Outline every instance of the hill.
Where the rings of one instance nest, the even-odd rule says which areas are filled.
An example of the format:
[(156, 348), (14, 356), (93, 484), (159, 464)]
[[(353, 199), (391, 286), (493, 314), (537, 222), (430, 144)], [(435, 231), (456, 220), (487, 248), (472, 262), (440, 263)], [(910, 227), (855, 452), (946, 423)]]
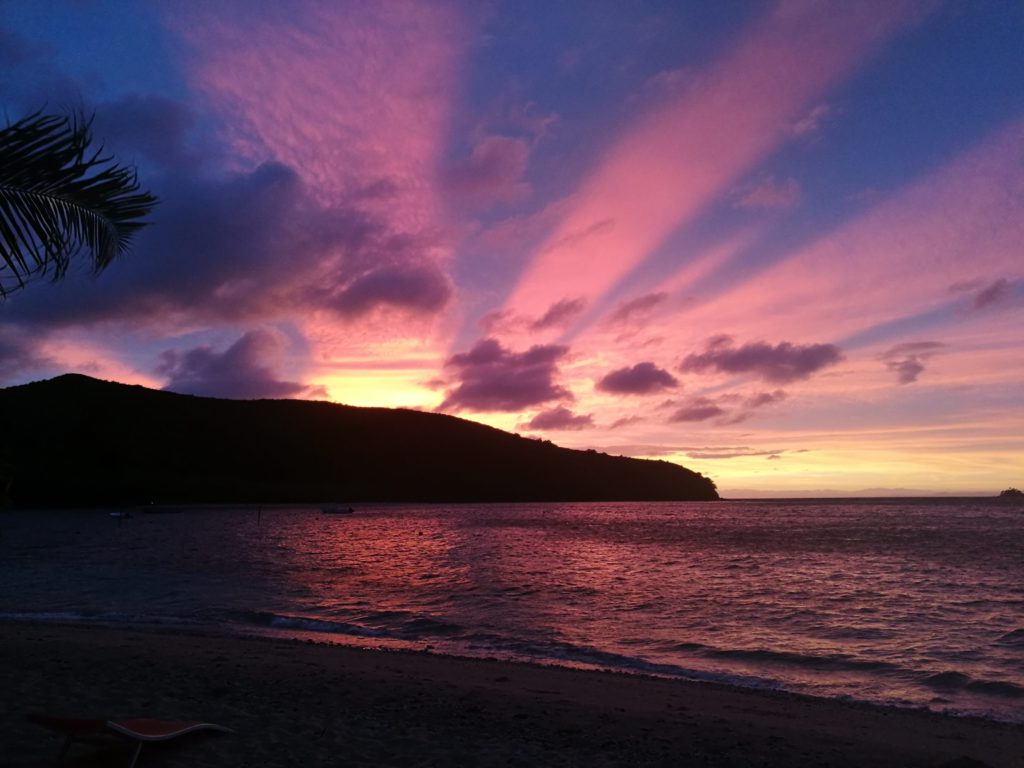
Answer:
[(426, 502), (656, 500), (702, 500), (718, 498), (712, 480), (675, 464), (566, 449), (451, 416), (408, 410), (355, 407), (323, 402), (287, 400), (240, 401), (187, 396), (68, 374), (57, 378), (0, 390), (0, 470), (11, 482), (7, 495), (18, 506), (119, 504), (149, 502), (238, 502), (401, 501)]

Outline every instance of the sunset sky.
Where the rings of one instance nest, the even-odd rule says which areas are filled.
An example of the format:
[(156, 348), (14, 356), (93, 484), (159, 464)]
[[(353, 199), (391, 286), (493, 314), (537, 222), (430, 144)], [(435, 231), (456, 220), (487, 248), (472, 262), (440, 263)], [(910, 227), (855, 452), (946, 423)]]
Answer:
[(724, 496), (910, 491), (992, 493), (1024, 482), (1024, 3), (1005, 1), (559, 2), (447, 2), (0, 0), (0, 101), (9, 122), (36, 110), (95, 112), (94, 135), (162, 200), (129, 255), (95, 278), (81, 270), (59, 285), (40, 280), (0, 303), (0, 387), (72, 372), (186, 393), (230, 397), (315, 398), (353, 404), (438, 410), (568, 446), (674, 461), (711, 476)]

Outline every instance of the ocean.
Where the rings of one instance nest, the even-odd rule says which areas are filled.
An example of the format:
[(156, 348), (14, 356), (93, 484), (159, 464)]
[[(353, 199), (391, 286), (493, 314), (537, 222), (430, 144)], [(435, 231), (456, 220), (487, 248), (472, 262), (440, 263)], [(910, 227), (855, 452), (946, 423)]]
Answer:
[(105, 510), (8, 511), (0, 514), (0, 619), (187, 627), (214, 633), (280, 635), (374, 647), (401, 648), (712, 681), (1024, 722), (1024, 508), (987, 499), (829, 500), (480, 505), (366, 505), (351, 515), (325, 515), (311, 506), (186, 508), (116, 520)]

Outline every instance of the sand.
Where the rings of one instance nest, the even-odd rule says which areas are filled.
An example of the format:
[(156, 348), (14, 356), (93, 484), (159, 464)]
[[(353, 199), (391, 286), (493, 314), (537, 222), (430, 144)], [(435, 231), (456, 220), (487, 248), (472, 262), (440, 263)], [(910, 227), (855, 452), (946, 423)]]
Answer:
[[(236, 733), (187, 736), (172, 743), (145, 747), (139, 766), (154, 768), (180, 766), (670, 766), (1024, 766), (1024, 726), (700, 683), (485, 660), (458, 659), (425, 652), (378, 651), (266, 638), (237, 639), (182, 632), (46, 624), (0, 623), (0, 766), (53, 766), (62, 739), (25, 719), (30, 711), (79, 716), (188, 718), (215, 722), (232, 728)], [(70, 766), (128, 766), (127, 750), (81, 745), (73, 747), (65, 763)]]

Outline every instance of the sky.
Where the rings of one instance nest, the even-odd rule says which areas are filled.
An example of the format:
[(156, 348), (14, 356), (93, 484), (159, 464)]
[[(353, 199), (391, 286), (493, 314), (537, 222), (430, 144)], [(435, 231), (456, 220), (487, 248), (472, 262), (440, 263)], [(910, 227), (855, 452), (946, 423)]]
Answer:
[(190, 394), (238, 398), (300, 398), (444, 412), (570, 447), (677, 462), (713, 478), (723, 496), (990, 493), (1024, 482), (1024, 4), (1007, 0), (883, 0), (747, 2), (271, 0), (0, 0), (0, 105), (8, 122), (35, 111), (92, 113), (95, 139), (120, 161), (132, 165), (160, 203), (129, 253), (96, 277), (82, 264), (60, 283), (38, 280), (0, 302), (0, 387), (72, 372)]

